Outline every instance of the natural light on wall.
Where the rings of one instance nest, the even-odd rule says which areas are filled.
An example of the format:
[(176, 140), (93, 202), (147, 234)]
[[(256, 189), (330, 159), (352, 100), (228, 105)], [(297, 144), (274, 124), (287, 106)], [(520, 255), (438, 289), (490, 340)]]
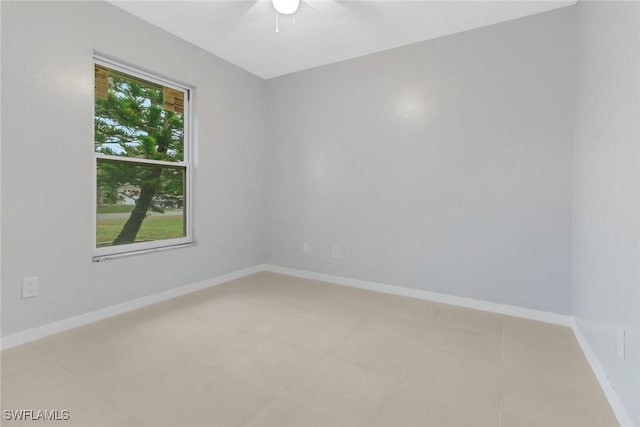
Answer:
[(400, 118), (404, 120), (420, 121), (425, 119), (426, 113), (426, 107), (424, 99), (420, 94), (412, 93), (405, 93), (398, 97), (395, 104), (396, 115)]

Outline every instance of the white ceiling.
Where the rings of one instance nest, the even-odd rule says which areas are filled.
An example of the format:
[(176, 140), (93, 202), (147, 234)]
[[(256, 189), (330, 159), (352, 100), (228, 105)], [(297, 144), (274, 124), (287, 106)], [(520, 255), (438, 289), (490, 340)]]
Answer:
[(382, 1), (302, 0), (294, 24), (291, 16), (280, 15), (280, 31), (275, 33), (275, 13), (270, 0), (182, 1), (144, 1), (110, 0), (114, 5), (194, 44), (240, 67), (266, 79), (289, 73), (488, 25), (573, 4), (576, 0), (507, 1)]

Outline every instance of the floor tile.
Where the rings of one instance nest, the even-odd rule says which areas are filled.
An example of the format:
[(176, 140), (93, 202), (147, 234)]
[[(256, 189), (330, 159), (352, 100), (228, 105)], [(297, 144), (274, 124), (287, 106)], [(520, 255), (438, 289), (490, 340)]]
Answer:
[(427, 335), (427, 331), (431, 328), (434, 322), (425, 318), (406, 313), (400, 310), (396, 311), (388, 310), (382, 310), (373, 313), (366, 319), (354, 328), (359, 331), (365, 331), (396, 340), (403, 340), (416, 344), (423, 341)]
[(432, 321), (436, 319), (443, 305), (439, 303), (413, 298), (375, 292), (365, 291), (360, 298), (375, 305), (377, 312), (386, 311), (407, 316), (415, 317), (423, 320)]
[(615, 417), (602, 392), (595, 383), (589, 386), (564, 382), (553, 375), (506, 370), (503, 372), (502, 389), (503, 427), (520, 425), (554, 427), (612, 427), (618, 425)]
[(67, 426), (89, 427), (112, 426), (128, 426), (132, 425), (132, 421), (122, 412), (105, 399), (98, 393), (86, 386), (78, 386), (64, 391), (60, 393), (50, 394), (39, 401), (31, 404), (31, 408), (55, 410), (68, 410), (69, 420), (52, 420), (48, 422), (37, 421), (37, 425), (52, 426), (58, 426), (62, 425)]
[(243, 352), (233, 359), (219, 365), (220, 369), (241, 380), (273, 392), (278, 393), (286, 387), (298, 376), (311, 368), (320, 358), (319, 354), (272, 339), (268, 339), (252, 347), (249, 351)]
[(446, 324), (435, 324), (429, 330), (426, 336), (425, 343), (426, 348), (443, 351), (463, 356), (501, 363), (502, 337), (496, 334), (484, 334), (474, 330), (450, 326)]
[(366, 301), (348, 297), (327, 295), (323, 293), (319, 294), (314, 293), (310, 295), (289, 295), (285, 297), (285, 310), (289, 311), (301, 317), (307, 317), (327, 321), (339, 322), (347, 326), (354, 326), (370, 316), (374, 312), (375, 308)]
[(450, 326), (467, 329), (485, 334), (493, 334), (500, 335), (502, 332), (502, 316), (493, 313), (477, 310), (467, 308), (448, 305), (443, 305), (437, 316), (437, 322)]
[(197, 377), (192, 377), (188, 384), (174, 387), (170, 392), (157, 394), (154, 399), (142, 405), (137, 405), (135, 412), (128, 414), (132, 420), (141, 426), (155, 427), (164, 426), (205, 426), (209, 427), (220, 426), (237, 426), (242, 425), (252, 418), (277, 396), (266, 391), (250, 383), (246, 383), (223, 371), (213, 368), (208, 370), (199, 369)]
[[(570, 328), (485, 312), (269, 273), (260, 273), (85, 326), (2, 352), (2, 409), (70, 409), (72, 420), (62, 425), (129, 427), (192, 426), (398, 426), (605, 427), (617, 425), (615, 418)], [(26, 425), (6, 422), (2, 425)]]
[(196, 376), (196, 368), (204, 377), (211, 368), (195, 364), (193, 361), (176, 360), (171, 363), (151, 363), (135, 367), (128, 367), (114, 372), (104, 373), (95, 377), (89, 385), (115, 406), (129, 414), (135, 413), (141, 408), (150, 407), (159, 396), (171, 395), (177, 390), (187, 386)]
[(353, 330), (351, 326), (346, 326), (340, 322), (328, 321), (301, 317), (290, 323), (274, 334), (272, 338), (277, 341), (281, 341), (290, 345), (314, 352), (323, 354), (332, 348)]
[(284, 396), (304, 407), (319, 410), (329, 410), (332, 416), (337, 422), (349, 425), (360, 425), (370, 423), (373, 414), (381, 402), (390, 391), (395, 381), (393, 376), (388, 375), (330, 357), (326, 357), (311, 370), (299, 378), (284, 392)]
[(63, 393), (80, 385), (77, 381), (68, 374), (48, 361), (42, 361), (28, 368), (7, 374), (2, 373), (1, 389), (3, 409), (15, 409), (30, 408), (31, 404), (41, 402), (46, 398), (53, 397), (61, 393)]
[(405, 395), (400, 393), (391, 395), (389, 399), (383, 404), (374, 421), (372, 426), (381, 427), (475, 427), (499, 427), (499, 411), (482, 406), (463, 404), (453, 401), (441, 403), (422, 398), (420, 395)]
[(27, 344), (5, 350), (0, 353), (0, 371), (3, 375), (7, 375), (35, 365), (44, 361), (43, 357), (31, 345)]
[(114, 334), (107, 336), (98, 332), (86, 337), (77, 337), (72, 341), (61, 343), (56, 343), (52, 341), (39, 345), (38, 350), (42, 356), (80, 381), (89, 381), (96, 374), (115, 370), (127, 366), (138, 366), (155, 357), (158, 352), (157, 348), (151, 343), (150, 339), (129, 335), (124, 330), (122, 334)]
[(279, 397), (272, 401), (245, 425), (249, 427), (323, 427), (344, 425), (332, 417), (330, 409), (325, 410), (307, 407), (304, 407), (287, 398)]
[(404, 376), (396, 385), (395, 393), (399, 395), (408, 395), (415, 394), (436, 404), (446, 406), (451, 402), (476, 406), (483, 406), (492, 410), (498, 410), (500, 399), (500, 387), (501, 371), (499, 362), (458, 355), (446, 352), (427, 349), (419, 351), (407, 369)]
[(567, 327), (506, 317), (504, 323), (503, 356), (504, 369), (511, 370), (525, 371), (532, 374), (553, 375), (560, 381), (575, 383), (590, 383), (594, 380), (591, 368), (586, 359), (571, 329)]
[(402, 340), (393, 339), (387, 336), (365, 329), (356, 329), (336, 345), (330, 354), (339, 359), (370, 369), (398, 377), (402, 375), (409, 362), (417, 351), (418, 347), (421, 343)]

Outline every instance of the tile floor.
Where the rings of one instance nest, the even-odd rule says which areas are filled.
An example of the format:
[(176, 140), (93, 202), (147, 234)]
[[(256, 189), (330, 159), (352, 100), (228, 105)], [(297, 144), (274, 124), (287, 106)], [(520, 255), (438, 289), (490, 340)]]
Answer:
[[(268, 273), (262, 273), (76, 329), (2, 352), (2, 409), (69, 409), (71, 420), (51, 422), (57, 426), (401, 426), (606, 427), (618, 424), (570, 329), (527, 320)], [(20, 423), (6, 422), (2, 425), (49, 425), (45, 422)]]

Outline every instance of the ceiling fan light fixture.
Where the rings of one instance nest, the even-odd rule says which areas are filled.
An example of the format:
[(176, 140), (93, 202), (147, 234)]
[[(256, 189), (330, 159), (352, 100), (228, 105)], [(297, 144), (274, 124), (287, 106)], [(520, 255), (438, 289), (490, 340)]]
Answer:
[(277, 12), (281, 14), (288, 15), (292, 14), (296, 12), (300, 4), (300, 0), (272, 0), (273, 7)]

